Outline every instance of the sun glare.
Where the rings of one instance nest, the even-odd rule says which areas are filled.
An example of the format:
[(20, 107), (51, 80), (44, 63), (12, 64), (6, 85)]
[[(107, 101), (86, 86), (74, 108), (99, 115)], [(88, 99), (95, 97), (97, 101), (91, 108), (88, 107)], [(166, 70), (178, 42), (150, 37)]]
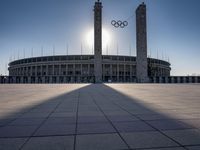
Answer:
[[(110, 39), (110, 35), (108, 31), (103, 28), (102, 31), (102, 49), (104, 49), (108, 46), (106, 45), (109, 45)], [(94, 45), (94, 30), (93, 29), (91, 30), (88, 32), (87, 31), (86, 37), (86, 41), (89, 47), (95, 46)]]

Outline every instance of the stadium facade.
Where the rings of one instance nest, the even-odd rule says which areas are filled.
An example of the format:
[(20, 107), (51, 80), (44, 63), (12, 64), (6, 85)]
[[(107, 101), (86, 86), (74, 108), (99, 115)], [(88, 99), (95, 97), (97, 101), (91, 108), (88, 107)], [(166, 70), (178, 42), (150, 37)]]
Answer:
[(179, 83), (200, 82), (200, 77), (171, 77), (170, 74), (171, 69), (170, 67), (170, 63), (163, 60), (156, 59), (152, 58), (147, 58), (147, 34), (146, 11), (146, 6), (143, 2), (136, 10), (136, 39), (137, 57), (131, 56), (102, 55), (102, 4), (99, 0), (95, 2), (94, 11), (94, 55), (71, 55), (49, 56), (36, 57), (17, 60), (9, 63), (9, 76), (0, 76), (0, 83), (82, 83), (91, 83), (114, 82), (129, 82), (146, 83), (150, 82), (157, 83)]
[[(95, 82), (95, 60), (94, 55), (69, 55), (71, 56), (65, 55), (67, 56), (50, 56), (30, 58), (18, 60), (14, 61), (9, 64), (9, 70), (10, 82), (25, 83), (62, 83), (85, 82)], [(126, 56), (118, 56), (102, 55), (102, 82), (137, 82), (136, 73), (136, 57)], [(170, 64), (164, 61), (156, 59), (148, 59), (148, 76), (152, 77), (161, 76), (170, 76)]]

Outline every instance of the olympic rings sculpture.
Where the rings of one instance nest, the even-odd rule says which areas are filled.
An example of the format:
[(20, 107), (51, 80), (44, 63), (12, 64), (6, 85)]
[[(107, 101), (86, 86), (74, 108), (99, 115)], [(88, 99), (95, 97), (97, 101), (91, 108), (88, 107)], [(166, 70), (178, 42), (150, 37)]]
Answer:
[(111, 23), (115, 28), (120, 28), (118, 27), (123, 28), (127, 26), (128, 26), (128, 22), (127, 21), (123, 21), (117, 20), (119, 21), (112, 20)]

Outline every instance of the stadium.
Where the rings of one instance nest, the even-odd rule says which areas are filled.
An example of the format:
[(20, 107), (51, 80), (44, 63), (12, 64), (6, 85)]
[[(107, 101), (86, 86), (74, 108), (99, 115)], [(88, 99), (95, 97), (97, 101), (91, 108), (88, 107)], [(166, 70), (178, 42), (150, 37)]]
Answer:
[[(9, 64), (9, 70), (10, 82), (23, 83), (66, 83), (95, 82), (94, 65), (94, 55), (63, 55), (59, 56), (51, 56), (28, 58), (14, 61)], [(128, 56), (118, 56), (102, 55), (102, 78), (103, 82), (136, 82), (136, 57)], [(159, 76), (163, 76), (167, 77), (170, 76), (170, 72), (171, 68), (169, 63), (165, 61), (151, 58), (148, 58), (148, 76), (153, 77)]]

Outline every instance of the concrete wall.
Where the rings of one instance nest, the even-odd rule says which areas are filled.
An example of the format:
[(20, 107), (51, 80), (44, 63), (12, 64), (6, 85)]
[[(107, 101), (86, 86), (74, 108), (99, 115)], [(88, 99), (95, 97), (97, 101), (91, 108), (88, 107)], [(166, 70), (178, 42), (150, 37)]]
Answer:
[[(95, 79), (94, 81), (95, 77), (93, 76), (87, 76), (83, 77), (79, 76), (41, 76), (37, 77), (33, 76), (29, 77), (25, 76), (0, 76), (0, 84), (11, 83), (18, 83), (23, 84), (30, 83), (34, 84), (41, 83), (45, 84), (54, 83), (94, 83)], [(200, 76), (171, 76), (169, 77), (151, 77), (150, 79), (150, 83), (167, 83), (165, 84), (175, 83), (179, 84), (184, 83), (200, 83)], [(113, 76), (110, 79), (111, 82), (124, 83), (136, 83), (136, 77), (134, 76), (131, 77), (127, 76)], [(104, 82), (107, 82), (109, 80), (104, 80)]]
[(151, 81), (149, 82), (154, 83), (200, 83), (200, 76), (172, 76), (168, 77), (154, 77), (150, 78)]

